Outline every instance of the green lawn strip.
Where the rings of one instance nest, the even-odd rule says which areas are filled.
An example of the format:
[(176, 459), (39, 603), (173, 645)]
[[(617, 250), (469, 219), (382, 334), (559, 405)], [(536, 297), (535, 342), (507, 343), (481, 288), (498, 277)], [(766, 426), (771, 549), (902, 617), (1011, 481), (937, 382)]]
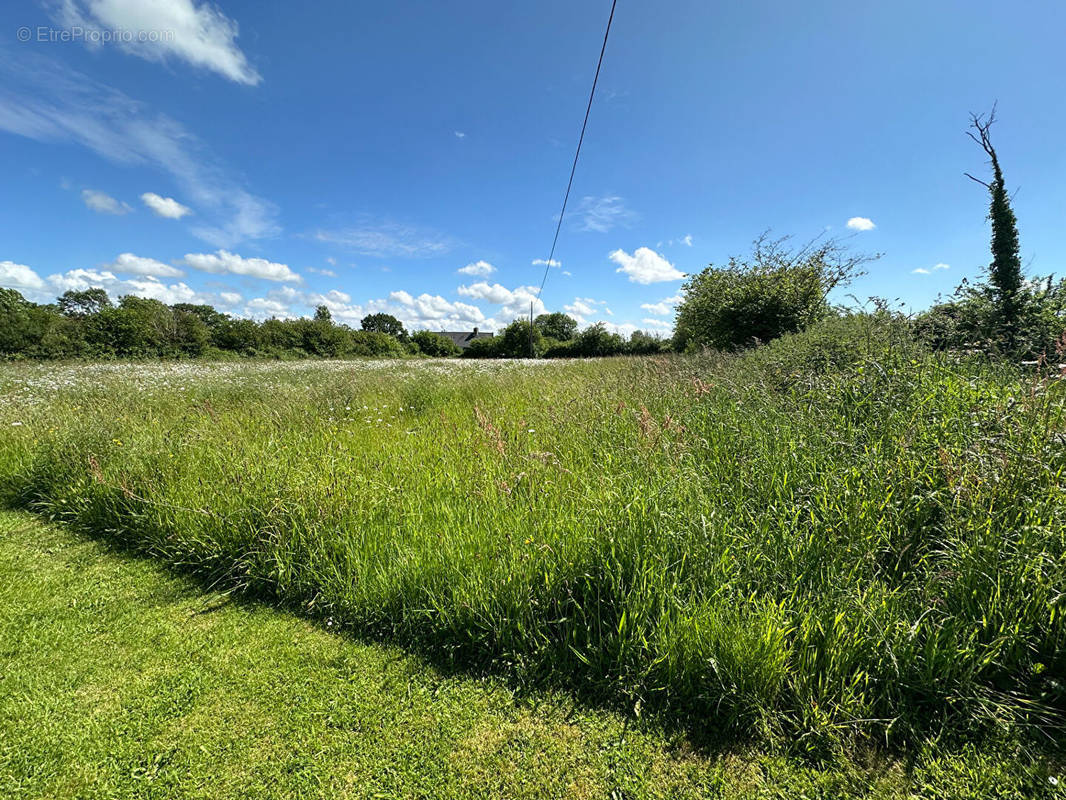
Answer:
[(1011, 797), (1058, 796), (1045, 764), (1020, 758), (1009, 748), (926, 750), (905, 763), (873, 755), (864, 763), (807, 764), (773, 754), (695, 752), (684, 739), (603, 711), (576, 709), (561, 695), (517, 698), (499, 683), (445, 675), (395, 648), (357, 642), (265, 605), (238, 603), (173, 575), (153, 562), (129, 557), (24, 514), (0, 513), (0, 797), (163, 797), (537, 797), (637, 798), (642, 797)]

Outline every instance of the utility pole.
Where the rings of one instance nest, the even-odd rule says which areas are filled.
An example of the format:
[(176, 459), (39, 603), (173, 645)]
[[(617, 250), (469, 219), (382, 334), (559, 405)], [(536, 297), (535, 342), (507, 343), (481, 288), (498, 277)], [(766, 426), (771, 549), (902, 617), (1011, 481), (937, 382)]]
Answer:
[(531, 359), (535, 357), (534, 352), (533, 327), (533, 300), (530, 303), (530, 317), (529, 340), (529, 356)]

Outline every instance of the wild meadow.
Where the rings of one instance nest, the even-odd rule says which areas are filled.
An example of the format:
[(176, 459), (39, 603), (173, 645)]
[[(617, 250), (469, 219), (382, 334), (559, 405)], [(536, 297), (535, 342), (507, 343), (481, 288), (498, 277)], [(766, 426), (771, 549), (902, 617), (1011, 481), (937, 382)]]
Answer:
[(1066, 496), (1066, 392), (1055, 371), (925, 351), (900, 328), (867, 314), (835, 318), (747, 353), (567, 361), (377, 361), (201, 363), (9, 364), (0, 367), (0, 486), (7, 506), (31, 510), (201, 577), (216, 589), (269, 599), (316, 618), (330, 629), (395, 643), (473, 674), (497, 674), (515, 685), (557, 689), (633, 716), (652, 715), (718, 740), (769, 742), (811, 754), (870, 745), (894, 747), (922, 738), (1018, 731), (1047, 742), (1059, 739), (1066, 703)]

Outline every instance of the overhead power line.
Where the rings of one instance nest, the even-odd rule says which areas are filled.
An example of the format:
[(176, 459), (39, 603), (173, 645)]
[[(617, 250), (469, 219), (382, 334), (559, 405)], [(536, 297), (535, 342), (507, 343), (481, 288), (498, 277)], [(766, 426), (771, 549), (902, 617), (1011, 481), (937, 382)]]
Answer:
[(612, 5), (586, 110), (561, 210), (559, 216), (550, 252), (545, 267), (544, 275), (537, 296), (539, 300), (550, 269), (552, 265), (561, 228), (573, 182), (598, 82), (617, 1), (612, 0)]

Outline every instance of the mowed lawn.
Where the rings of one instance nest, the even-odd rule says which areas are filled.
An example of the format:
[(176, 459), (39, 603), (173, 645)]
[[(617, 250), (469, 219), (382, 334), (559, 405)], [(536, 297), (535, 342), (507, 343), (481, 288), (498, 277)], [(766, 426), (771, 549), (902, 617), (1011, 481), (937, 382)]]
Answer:
[(638, 798), (1059, 797), (1054, 774), (1000, 741), (981, 747), (938, 743), (902, 758), (870, 755), (815, 764), (741, 747), (726, 752), (699, 750), (682, 735), (665, 733), (649, 722), (573, 705), (565, 696), (527, 693), (518, 697), (500, 682), (446, 674), (395, 648), (358, 641), (269, 606), (238, 601), (174, 574), (157, 562), (134, 557), (21, 513), (1, 513), (0, 518), (0, 796), (7, 798), (286, 798), (315, 797)]

